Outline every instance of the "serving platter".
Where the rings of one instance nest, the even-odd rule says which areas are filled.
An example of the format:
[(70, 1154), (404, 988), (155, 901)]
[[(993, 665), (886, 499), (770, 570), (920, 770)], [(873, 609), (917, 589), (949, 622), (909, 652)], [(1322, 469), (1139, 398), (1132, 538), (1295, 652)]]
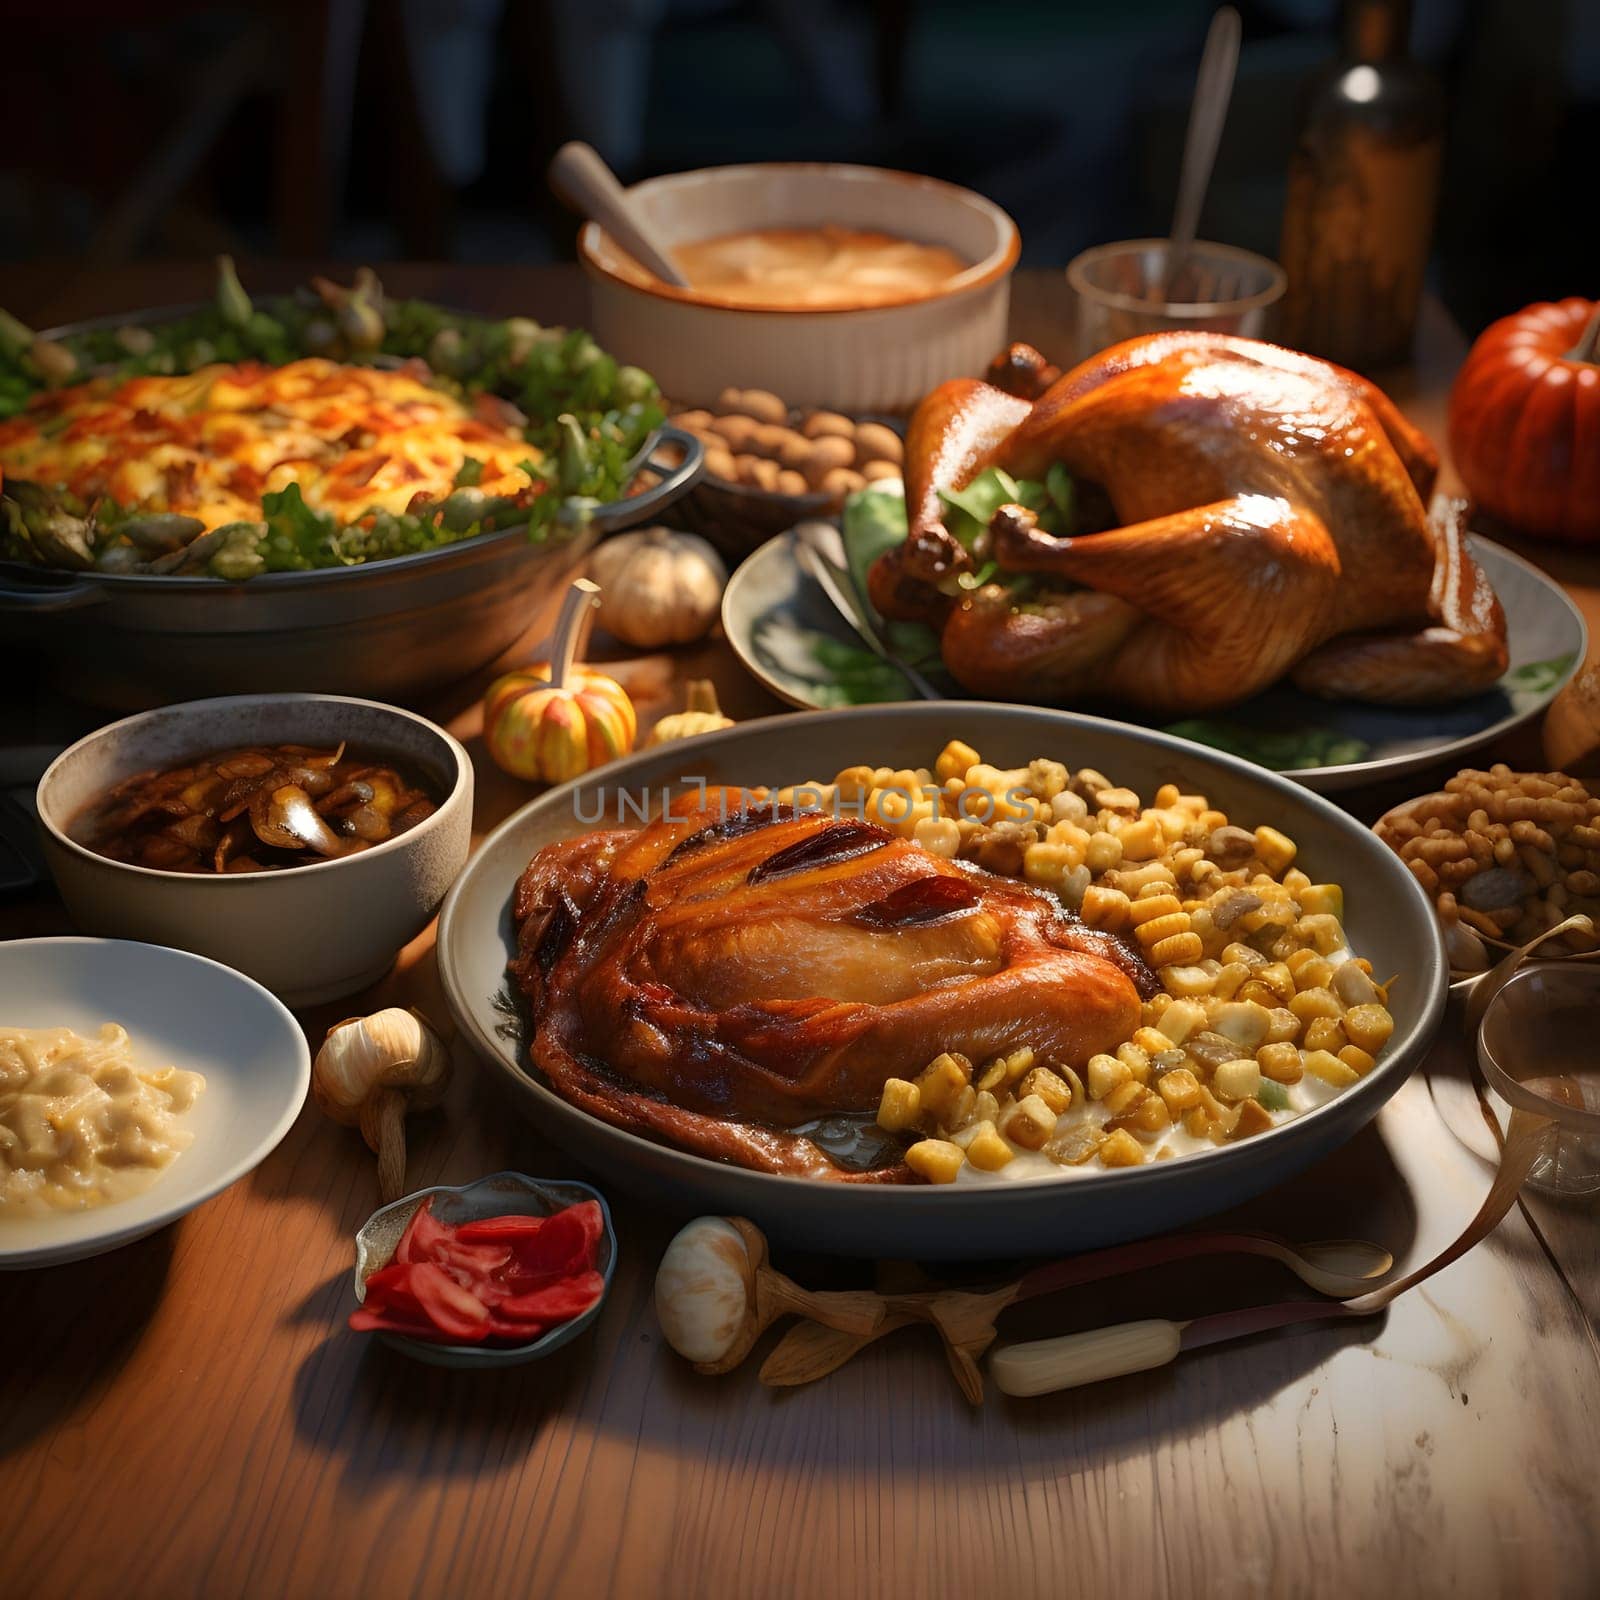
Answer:
[(129, 1034), (136, 1063), (142, 1067), (174, 1066), (203, 1074), (207, 1087), (182, 1122), (195, 1138), (149, 1186), (130, 1198), (86, 1210), (35, 1217), (0, 1217), (0, 1270), (49, 1266), (100, 1254), (140, 1239), (185, 1215), (254, 1169), (284, 1138), (304, 1103), (310, 1083), (310, 1058), (305, 1036), (286, 1007), (258, 984), (218, 962), (166, 947), (114, 939), (52, 937), (0, 943), (0, 1020), (14, 1027), (67, 1027), (90, 1037), (108, 1020), (121, 1024)]
[[(1442, 944), (1427, 897), (1393, 853), (1355, 820), (1303, 787), (1241, 760), (1161, 734), (1074, 713), (970, 701), (868, 707), (755, 721), (633, 757), (536, 798), (491, 834), (449, 894), (439, 926), (438, 963), (453, 1015), (521, 1113), (555, 1143), (619, 1187), (678, 1213), (711, 1212), (748, 1216), (781, 1243), (839, 1254), (969, 1260), (1082, 1249), (1156, 1233), (1261, 1193), (1336, 1148), (1375, 1115), (1422, 1058), (1442, 1018), (1448, 976)], [(1306, 870), (1337, 878), (1345, 887), (1350, 941), (1380, 971), (1404, 974), (1394, 993), (1395, 1033), (1375, 1069), (1326, 1104), (1253, 1138), (1183, 1159), (1064, 1177), (941, 1187), (846, 1185), (758, 1173), (689, 1155), (614, 1128), (562, 1101), (527, 1064), (525, 1023), (507, 989), (505, 967), (516, 946), (509, 908), (514, 884), (536, 849), (619, 815), (621, 794), (653, 804), (694, 782), (775, 785), (831, 775), (854, 759), (910, 767), (927, 763), (951, 737), (960, 737), (1002, 767), (1043, 756), (1097, 769), (1145, 793), (1170, 780), (1203, 792), (1242, 824), (1269, 822), (1297, 841)]]
[[(1367, 748), (1358, 758), (1325, 765), (1279, 769), (1300, 784), (1324, 794), (1394, 779), (1460, 758), (1539, 716), (1581, 666), (1587, 654), (1588, 636), (1583, 615), (1555, 581), (1522, 557), (1476, 534), (1471, 549), (1500, 597), (1506, 616), (1511, 665), (1493, 691), (1448, 705), (1402, 708), (1324, 701), (1283, 684), (1211, 720), (1259, 739), (1323, 729), (1332, 740), (1353, 741)], [(799, 565), (792, 534), (784, 533), (763, 544), (735, 572), (723, 596), (722, 621), (728, 642), (745, 667), (771, 692), (791, 705), (814, 710), (847, 704), (852, 691), (817, 653), (819, 637), (838, 649), (860, 651), (860, 642), (817, 584)], [(881, 698), (900, 699), (911, 692), (891, 669), (883, 670)], [(1157, 727), (1179, 719), (1146, 720), (1134, 710), (1124, 716), (1132, 725)]]

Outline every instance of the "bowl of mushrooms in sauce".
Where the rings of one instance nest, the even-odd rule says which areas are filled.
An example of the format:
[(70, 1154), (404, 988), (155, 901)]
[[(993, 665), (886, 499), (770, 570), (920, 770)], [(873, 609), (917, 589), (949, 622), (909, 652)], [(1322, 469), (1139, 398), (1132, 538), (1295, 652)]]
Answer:
[(469, 853), (472, 786), (470, 758), (451, 735), (414, 713), (364, 700), (311, 694), (266, 694), (187, 702), (129, 717), (92, 733), (58, 757), (39, 782), (37, 801), (46, 860), (76, 925), (84, 932), (169, 945), (211, 957), (252, 976), (292, 1005), (310, 1005), (362, 988), (379, 978), (403, 946), (426, 926)]

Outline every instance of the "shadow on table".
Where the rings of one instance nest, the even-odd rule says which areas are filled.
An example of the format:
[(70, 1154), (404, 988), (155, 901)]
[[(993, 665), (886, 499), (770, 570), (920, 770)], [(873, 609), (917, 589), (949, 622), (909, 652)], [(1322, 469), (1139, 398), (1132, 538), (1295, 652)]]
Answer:
[[(925, 1327), (896, 1332), (820, 1383), (789, 1391), (765, 1391), (756, 1372), (781, 1331), (770, 1332), (740, 1371), (720, 1379), (700, 1378), (664, 1346), (650, 1306), (651, 1272), (620, 1274), (610, 1302), (593, 1332), (544, 1361), (490, 1374), (432, 1369), (341, 1327), (352, 1302), (342, 1273), (308, 1296), (300, 1316), (336, 1330), (302, 1361), (294, 1385), (294, 1423), (308, 1444), (342, 1461), (346, 1479), (359, 1486), (396, 1478), (486, 1477), (524, 1467), (531, 1456), (592, 1447), (594, 1432), (705, 1467), (746, 1451), (755, 1428), (769, 1457), (815, 1467), (821, 1450), (831, 1467), (891, 1475), (919, 1459), (932, 1434), (941, 1472), (980, 1479), (1001, 1468), (1058, 1472), (1078, 1461), (1102, 1463), (1213, 1428), (1268, 1404), (1340, 1352), (1376, 1338), (1383, 1319), (1267, 1336), (1181, 1358), (1172, 1367), (1058, 1395), (1014, 1402), (992, 1391), (982, 1410), (969, 1411), (949, 1376), (936, 1337)], [(1405, 1261), (1417, 1228), (1411, 1200), (1378, 1126), (1373, 1124), (1318, 1167), (1262, 1199), (1195, 1226), (1266, 1229), (1301, 1241), (1356, 1234), (1379, 1241)], [(1308, 1293), (1289, 1273), (1268, 1263), (1235, 1257), (1179, 1264), (1013, 1308), (1002, 1319), (1002, 1338), (1011, 1342), (1153, 1316), (1180, 1318)], [(815, 1263), (787, 1256), (777, 1264), (808, 1284), (844, 1287), (870, 1281), (871, 1263)], [(652, 1264), (677, 1220), (636, 1211), (622, 1249)]]
[[(59, 1430), (73, 1413), (86, 1413), (110, 1387), (138, 1346), (166, 1289), (182, 1221), (114, 1252), (57, 1266), (1, 1275), (0, 1370), (10, 1378), (0, 1416), (0, 1460), (20, 1451), (39, 1436), (56, 1431), (60, 1451), (72, 1435)], [(40, 1351), (49, 1351), (50, 1360), (40, 1360)]]

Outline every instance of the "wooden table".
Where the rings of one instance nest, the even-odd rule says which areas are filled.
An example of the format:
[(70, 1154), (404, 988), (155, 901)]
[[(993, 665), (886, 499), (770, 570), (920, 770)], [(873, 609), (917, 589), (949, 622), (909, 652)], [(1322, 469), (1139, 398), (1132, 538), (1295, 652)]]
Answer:
[[(283, 1146), (253, 1175), (162, 1234), (100, 1260), (0, 1280), (0, 1592), (21, 1597), (675, 1595), (733, 1596), (1295, 1594), (1592, 1595), (1600, 1585), (1600, 1241), (1595, 1212), (1527, 1197), (1488, 1242), (1373, 1322), (1267, 1337), (1187, 1357), (1164, 1371), (1041, 1400), (966, 1408), (925, 1329), (897, 1335), (814, 1388), (769, 1394), (750, 1367), (720, 1381), (696, 1378), (663, 1344), (649, 1303), (653, 1268), (678, 1219), (617, 1199), (623, 1264), (597, 1331), (547, 1362), (490, 1377), (433, 1371), (346, 1332), (352, 1233), (376, 1204), (374, 1165), (357, 1139), (308, 1108)], [(1369, 1129), (1324, 1164), (1233, 1217), (1303, 1239), (1353, 1234), (1384, 1241), (1404, 1264), (1427, 1258), (1458, 1231), (1487, 1189), (1494, 1149), (1453, 1022), (1430, 1061)], [(553, 1176), (571, 1163), (517, 1122), (463, 1052), (447, 1106), (413, 1135), (412, 1182), (461, 1181), (505, 1166)], [(1287, 1276), (1232, 1263), (1164, 1274), (1014, 1311), (1006, 1335), (1034, 1336), (1143, 1315), (1193, 1315), (1287, 1292)], [(0, 302), (37, 321), (203, 292), (205, 272), (155, 267), (105, 275), (0, 274)], [(581, 315), (581, 286), (569, 272), (417, 267), (387, 274), (398, 289), (556, 320)], [(686, 676), (710, 674), (740, 717), (776, 709), (716, 644), (631, 670), (649, 720), (672, 706)], [(1415, 367), (1390, 385), (1435, 438), (1461, 339), (1430, 306)], [(331, 1018), (399, 998), (443, 1011), (427, 935), (373, 994), (306, 1018), (314, 1044)], [(478, 762), (480, 830), (527, 797), (483, 760), (471, 689), (425, 707), (468, 741)], [(14, 686), (0, 735), (12, 741), (62, 736), (93, 716)], [(1047, 348), (1061, 336), (1059, 275), (1021, 276), (1015, 326)], [(1600, 631), (1600, 567), (1532, 547), (1525, 552), (1560, 573)], [(60, 905), (44, 893), (0, 909), (0, 930), (15, 937), (65, 928)], [(805, 1281), (852, 1281), (849, 1267), (784, 1260)]]

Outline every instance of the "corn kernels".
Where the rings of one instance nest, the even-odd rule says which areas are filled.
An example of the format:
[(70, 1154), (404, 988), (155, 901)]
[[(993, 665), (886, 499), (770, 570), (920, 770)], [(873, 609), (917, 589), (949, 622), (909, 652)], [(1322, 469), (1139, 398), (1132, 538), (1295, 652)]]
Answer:
[(1288, 1008), (1305, 1024), (1317, 1017), (1330, 1017), (1337, 1019), (1344, 1015), (1344, 1009), (1336, 996), (1327, 988), (1318, 986), (1302, 990), (1291, 997), (1288, 1002)]
[(1037, 1067), (1028, 1072), (1018, 1084), (1015, 1092), (1019, 1099), (1037, 1098), (1045, 1104), (1052, 1113), (1059, 1115), (1071, 1106), (1073, 1091), (1067, 1081), (1049, 1068)]
[(1128, 1067), (1133, 1080), (1142, 1083), (1147, 1082), (1150, 1075), (1150, 1054), (1130, 1041), (1126, 1041), (1117, 1047), (1116, 1057)]
[(1120, 1117), (1138, 1103), (1150, 1092), (1141, 1084), (1130, 1080), (1113, 1089), (1104, 1101), (1110, 1118)]
[(921, 1109), (925, 1114), (940, 1117), (960, 1091), (968, 1086), (972, 1070), (971, 1065), (965, 1058), (948, 1053), (942, 1054), (927, 1066), (918, 1077), (915, 1084), (919, 1091)]
[(1131, 903), (1128, 896), (1120, 891), (1092, 885), (1084, 894), (1080, 907), (1080, 915), (1087, 925), (1113, 932), (1122, 931), (1128, 924)]
[(1211, 1088), (1221, 1100), (1235, 1102), (1253, 1099), (1260, 1089), (1261, 1073), (1258, 1063), (1253, 1059), (1239, 1058), (1217, 1067), (1212, 1075)]
[(1336, 1019), (1318, 1016), (1307, 1024), (1302, 1043), (1305, 1048), (1325, 1050), (1336, 1055), (1346, 1045), (1347, 1039), (1341, 1023)]
[(883, 1085), (876, 1119), (879, 1126), (888, 1131), (901, 1131), (915, 1125), (921, 1114), (921, 1094), (917, 1083), (897, 1078), (888, 1078)]
[(941, 1127), (947, 1130), (964, 1128), (974, 1120), (977, 1104), (977, 1091), (969, 1084), (963, 1084), (943, 1106), (937, 1117)]
[(1120, 841), (1123, 859), (1131, 861), (1147, 861), (1159, 855), (1165, 843), (1163, 832), (1154, 818), (1146, 814), (1124, 825), (1118, 836)]
[(1294, 1042), (1298, 1040), (1302, 1025), (1299, 1018), (1286, 1007), (1277, 1006), (1268, 1008), (1269, 1022), (1266, 1043)]
[(972, 1119), (974, 1123), (991, 1122), (996, 1121), (1000, 1113), (1000, 1104), (994, 1094), (978, 1090), (975, 1097)]
[(1251, 967), (1240, 962), (1225, 962), (1214, 986), (1213, 997), (1220, 1000), (1231, 1000), (1251, 977)]
[(1303, 914), (1310, 915), (1327, 914), (1342, 920), (1344, 915), (1344, 900), (1342, 887), (1337, 884), (1311, 884), (1300, 891), (1298, 897)]
[(1256, 1059), (1263, 1076), (1281, 1084), (1291, 1084), (1301, 1081), (1303, 1071), (1300, 1050), (1294, 1043), (1285, 1041), (1264, 1044), (1256, 1051)]
[(1194, 1000), (1171, 1000), (1169, 996), (1169, 1003), (1161, 1012), (1160, 1032), (1175, 1045), (1181, 1045), (1191, 1033), (1208, 1025), (1206, 1008)]
[(1208, 1133), (1211, 1123), (1211, 1119), (1203, 1103), (1193, 1107), (1186, 1111), (1182, 1119), (1184, 1128), (1192, 1137), (1203, 1138)]
[(966, 1158), (976, 1169), (984, 1171), (998, 1171), (1014, 1159), (1014, 1152), (1004, 1138), (999, 1135), (993, 1123), (982, 1123), (966, 1144)]
[(930, 1183), (953, 1183), (967, 1157), (959, 1146), (943, 1139), (927, 1139), (912, 1144), (905, 1154), (906, 1165), (913, 1171)]
[(1156, 1083), (1157, 1091), (1169, 1110), (1174, 1116), (1200, 1103), (1200, 1086), (1192, 1071), (1187, 1068), (1178, 1068), (1161, 1076)]
[(1090, 1057), (1085, 1070), (1085, 1084), (1091, 1100), (1103, 1100), (1117, 1088), (1131, 1080), (1131, 1070), (1126, 1063), (1109, 1054), (1100, 1053)]
[(1106, 1136), (1099, 1147), (1099, 1159), (1106, 1167), (1125, 1167), (1143, 1164), (1145, 1157), (1144, 1152), (1138, 1141), (1124, 1129), (1116, 1129)]
[(999, 1128), (1005, 1139), (1020, 1147), (1035, 1151), (1041, 1149), (1054, 1131), (1058, 1115), (1039, 1095), (1027, 1095), (1008, 1106), (1000, 1119)]
[(1306, 1051), (1301, 1060), (1306, 1071), (1335, 1087), (1342, 1088), (1356, 1081), (1359, 1075), (1354, 1069), (1337, 1057), (1325, 1051)]
[(1160, 940), (1147, 949), (1147, 958), (1154, 967), (1183, 965), (1200, 960), (1204, 954), (1204, 945), (1200, 936), (1191, 930), (1172, 934)]
[(1270, 1014), (1267, 1008), (1251, 1001), (1232, 1001), (1208, 1007), (1208, 1028), (1246, 1050), (1253, 1051), (1266, 1040), (1270, 1025)]
[[(1130, 920), (1135, 927), (1141, 928), (1145, 925), (1177, 915), (1182, 916), (1182, 905), (1177, 896), (1169, 891), (1154, 890), (1149, 893), (1140, 892), (1130, 909)], [(1177, 927), (1186, 929), (1188, 922), (1186, 915)]]
[(947, 859), (955, 859), (959, 851), (961, 840), (961, 832), (958, 824), (954, 819), (940, 816), (925, 815), (919, 817), (914, 826), (912, 836), (917, 843), (934, 855)]
[(1161, 969), (1159, 975), (1163, 986), (1169, 994), (1177, 998), (1192, 998), (1209, 994), (1214, 983), (1214, 975), (1201, 965), (1169, 964)]
[(1270, 873), (1280, 875), (1290, 867), (1297, 852), (1297, 846), (1293, 840), (1276, 829), (1263, 825), (1254, 830), (1256, 854)]
[(1364, 1076), (1375, 1064), (1375, 1056), (1358, 1046), (1347, 1044), (1336, 1052), (1339, 1059), (1360, 1075)]
[(1349, 1042), (1375, 1055), (1392, 1034), (1394, 1025), (1392, 1016), (1383, 1006), (1375, 1004), (1358, 1005), (1344, 1013), (1343, 1026)]
[(1136, 1030), (1128, 1042), (1152, 1056), (1175, 1048), (1176, 1042), (1162, 1030), (1150, 1027), (1142, 1027)]

